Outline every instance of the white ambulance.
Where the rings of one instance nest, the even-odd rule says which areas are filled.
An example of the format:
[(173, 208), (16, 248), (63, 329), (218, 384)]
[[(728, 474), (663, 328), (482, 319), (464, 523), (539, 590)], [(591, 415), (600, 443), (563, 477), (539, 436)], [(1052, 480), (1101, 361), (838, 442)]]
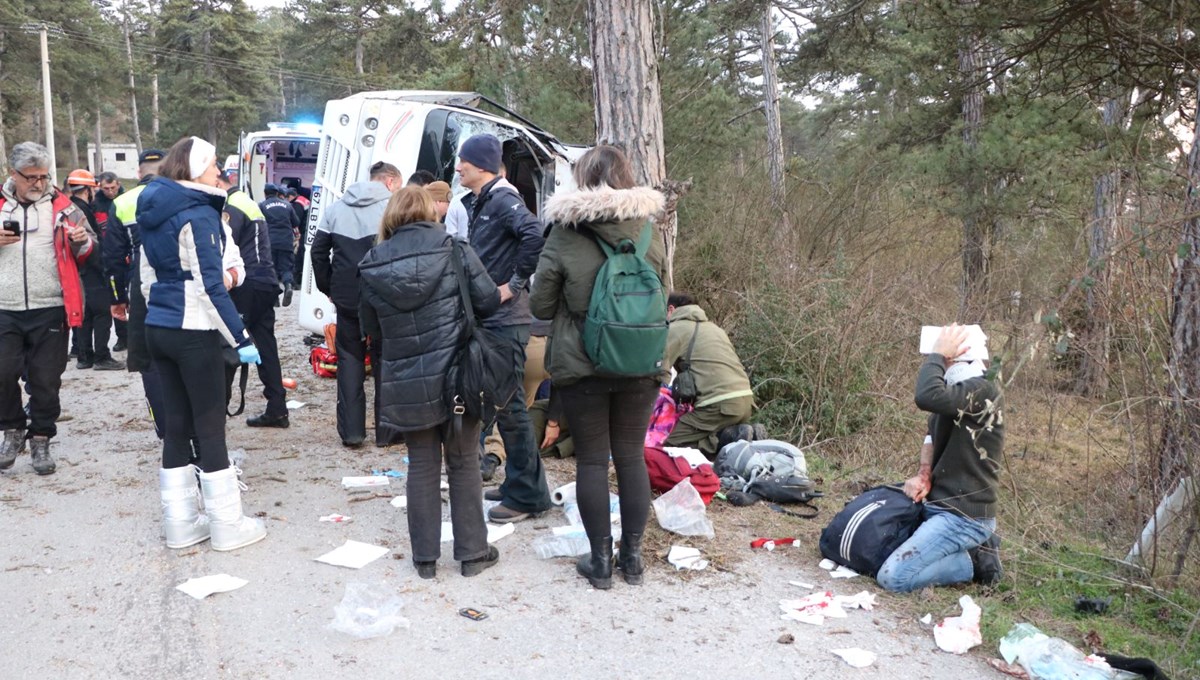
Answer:
[[(387, 91), (360, 93), (327, 103), (305, 237), (303, 276), (297, 300), (300, 325), (307, 330), (320, 334), (325, 324), (336, 321), (333, 304), (314, 286), (310, 256), (311, 244), (325, 208), (341, 198), (348, 185), (369, 179), (369, 167), (380, 160), (395, 165), (406, 179), (418, 169), (430, 171), (437, 179), (449, 182), (456, 197), (465, 192), (455, 170), (459, 146), (474, 134), (491, 133), (501, 140), (507, 180), (516, 186), (532, 213), (539, 214), (546, 199), (556, 192), (575, 190), (570, 167), (590, 147), (565, 144), (527, 120), (476, 93), (425, 91)], [(504, 113), (500, 116), (480, 109), (485, 105)]]
[(265, 200), (264, 187), (266, 183), (274, 183), (282, 188), (295, 187), (300, 195), (307, 196), (315, 178), (321, 140), (319, 125), (303, 123), (268, 123), (268, 130), (241, 134), (239, 144), (237, 185), (257, 203)]

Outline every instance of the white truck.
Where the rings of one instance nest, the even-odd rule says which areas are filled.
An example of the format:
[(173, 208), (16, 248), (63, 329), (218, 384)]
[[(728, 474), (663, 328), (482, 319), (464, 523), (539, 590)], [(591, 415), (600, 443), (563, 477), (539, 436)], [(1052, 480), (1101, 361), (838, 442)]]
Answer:
[[(350, 184), (368, 179), (370, 166), (381, 160), (395, 165), (406, 179), (414, 172), (422, 169), (451, 184), (455, 197), (464, 193), (455, 170), (459, 146), (475, 133), (490, 133), (501, 139), (507, 179), (518, 189), (531, 211), (538, 215), (546, 199), (556, 192), (575, 190), (570, 166), (590, 147), (565, 144), (525, 119), (476, 93), (428, 91), (384, 91), (362, 93), (327, 102), (305, 236), (303, 275), (297, 299), (299, 322), (304, 329), (320, 334), (325, 324), (336, 321), (334, 305), (314, 286), (310, 254), (312, 241), (325, 209), (340, 198)], [(506, 115), (497, 115), (480, 109), (485, 103)]]
[(266, 183), (273, 183), (283, 187), (294, 186), (301, 195), (307, 196), (315, 176), (321, 140), (319, 125), (305, 123), (268, 123), (268, 130), (241, 134), (239, 144), (237, 185), (257, 202), (265, 200), (264, 187)]

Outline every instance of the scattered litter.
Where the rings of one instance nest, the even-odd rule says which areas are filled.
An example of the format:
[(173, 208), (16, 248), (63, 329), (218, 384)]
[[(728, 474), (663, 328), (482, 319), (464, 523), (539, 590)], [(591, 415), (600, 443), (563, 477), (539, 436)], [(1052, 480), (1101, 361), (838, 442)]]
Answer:
[(319, 522), (346, 523), (352, 521), (352, 517), (339, 514), (330, 514), (319, 518)]
[(328, 627), (333, 630), (345, 633), (360, 639), (387, 636), (398, 627), (409, 628), (410, 622), (399, 614), (403, 602), (399, 597), (380, 586), (358, 583), (348, 583), (341, 603), (335, 607), (335, 617)]
[(410, 464), (410, 458), (407, 454), (402, 457), (402, 463), (406, 465)]
[(389, 552), (388, 548), (355, 541), (347, 540), (343, 545), (317, 558), (316, 561), (336, 566), (342, 566), (355, 569), (359, 569)]
[(342, 478), (342, 484), (344, 489), (359, 488), (366, 488), (386, 486), (390, 484), (390, 479), (385, 476), (352, 476)]
[(928, 625), (932, 623), (932, 613), (928, 613), (918, 621), (923, 624)]
[(962, 616), (948, 617), (934, 627), (934, 636), (938, 647), (947, 652), (961, 655), (982, 642), (980, 627), (981, 610), (973, 601), (969, 595), (965, 595), (960, 598), (959, 603), (963, 611)]
[(795, 636), (790, 633), (785, 633), (780, 636), (776, 641), (780, 644), (793, 644), (795, 641)]
[(838, 565), (831, 560), (827, 559), (822, 559), (817, 566), (822, 569), (828, 571), (835, 569)]
[(407, 508), (407, 496), (394, 496), (390, 502), (391, 505), (396, 508), (405, 509)]
[(798, 539), (791, 537), (783, 538), (758, 538), (752, 541), (750, 545), (751, 549), (756, 549), (763, 548), (770, 552), (774, 550), (777, 546), (792, 545), (798, 544)]
[(488, 614), (478, 609), (468, 607), (459, 610), (459, 614), (474, 621), (480, 621), (488, 618)]
[(574, 503), (576, 499), (576, 482), (571, 483), (555, 488), (551, 494), (552, 504), (561, 506), (567, 503)]
[(704, 570), (709, 564), (708, 560), (702, 559), (700, 550), (695, 548), (673, 545), (670, 550), (668, 556), (669, 563), (675, 566), (677, 570)]
[(789, 585), (803, 588), (811, 590), (815, 586), (812, 584), (806, 583), (798, 581), (788, 581)]
[(687, 462), (691, 468), (695, 468), (706, 464), (711, 465), (712, 463), (699, 449), (686, 447), (663, 447), (663, 451), (673, 458), (681, 458)]
[(1077, 613), (1101, 615), (1105, 613), (1112, 601), (1113, 597), (1103, 598), (1088, 598), (1080, 595), (1075, 601), (1074, 608)]
[(440, 479), (439, 489), (443, 491), (448, 491), (450, 487), (449, 486), (448, 481), (444, 478)]
[(844, 579), (853, 578), (859, 576), (859, 573), (847, 567), (839, 565), (838, 567), (830, 572), (830, 577), (837, 579)]
[(247, 454), (244, 448), (239, 448), (237, 449), (229, 450), (228, 453), (230, 464), (235, 467), (243, 468), (248, 458)]
[(406, 477), (406, 473), (393, 469), (382, 470), (372, 469), (371, 474), (374, 476), (383, 476), (385, 477), (401, 479)]
[[(498, 525), (497, 524), (487, 523), (487, 542), (490, 544), (514, 533), (515, 529), (515, 523), (510, 523)], [(441, 527), (441, 542), (448, 542), (453, 541), (453, 526), (451, 522), (442, 522)]]
[(1001, 659), (988, 659), (989, 666), (1000, 673), (1023, 680), (1030, 680), (1028, 672), (1018, 665), (1013, 665), (1008, 663)]
[(849, 665), (856, 668), (864, 668), (872, 665), (877, 660), (877, 655), (873, 652), (857, 648), (847, 648), (843, 649), (835, 649), (830, 651), (841, 658)]
[(301, 408), (305, 406), (307, 402), (303, 402), (296, 400), (288, 400), (285, 405), (290, 410), (296, 410)]
[(289, 378), (283, 378), (282, 381), (282, 386), (287, 389), (291, 390), (296, 388), (298, 383), (295, 379)]
[(532, 546), (539, 559), (549, 559), (555, 557), (571, 557), (583, 555), (590, 552), (590, 544), (585, 533), (581, 532), (559, 534), (557, 530), (562, 528), (577, 529), (577, 527), (556, 527), (553, 535), (537, 537), (533, 542)]
[[(1001, 641), (999, 647), (1005, 662), (1010, 665), (1018, 663), (1028, 677), (1041, 678), (1086, 678), (1090, 680), (1133, 680), (1144, 677), (1138, 674), (1113, 668), (1103, 657), (1096, 655), (1087, 655), (1062, 639), (1048, 637), (1031, 624), (1019, 622)], [(1013, 673), (993, 665), (1004, 672)]]
[(245, 586), (249, 581), (223, 573), (196, 578), (192, 578), (177, 586), (176, 589), (198, 600), (202, 600), (206, 597), (214, 593), (229, 592)]
[(802, 598), (780, 600), (780, 608), (784, 612), (781, 618), (814, 625), (823, 625), (825, 618), (847, 618), (846, 609), (855, 609), (872, 610), (875, 604), (875, 596), (865, 590), (853, 596), (834, 596), (830, 590), (813, 593)]
[(663, 494), (652, 503), (659, 523), (664, 529), (681, 535), (692, 536), (704, 536), (710, 539), (715, 537), (713, 525), (706, 515), (706, 507), (701, 497), (692, 484), (689, 478), (685, 478), (669, 491)]

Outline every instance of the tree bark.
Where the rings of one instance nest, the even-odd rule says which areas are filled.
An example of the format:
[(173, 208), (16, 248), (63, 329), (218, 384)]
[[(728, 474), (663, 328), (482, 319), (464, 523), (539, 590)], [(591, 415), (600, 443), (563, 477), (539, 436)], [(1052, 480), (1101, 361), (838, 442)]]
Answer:
[[(5, 121), (3, 115), (3, 106), (0, 106), (0, 167), (7, 168), (8, 158), (5, 130)], [(0, 29), (0, 60), (4, 55), (6, 32)], [(0, 62), (0, 76), (3, 73), (2, 66), (2, 62)], [(0, 86), (3, 85), (4, 79), (0, 77)], [(0, 102), (3, 101), (2, 93), (0, 93)]]
[(128, 73), (128, 84), (130, 91), (131, 107), (130, 114), (135, 145), (139, 155), (143, 149), (137, 103), (133, 57), (132, 53), (128, 13), (127, 7), (123, 23), (124, 41), (127, 55)]
[(772, 205), (777, 215), (776, 234), (776, 241), (784, 240), (790, 232), (790, 222), (786, 204), (786, 192), (783, 142), (781, 120), (779, 87), (773, 40), (775, 34), (771, 3), (767, 2), (764, 6), (761, 21), (761, 56), (763, 76), (764, 109), (766, 114), (767, 132), (767, 156)]
[(1184, 203), (1184, 218), (1181, 224), (1180, 244), (1172, 291), (1171, 344), (1168, 359), (1168, 413), (1165, 419), (1157, 470), (1157, 486), (1160, 493), (1168, 492), (1192, 465), (1190, 455), (1200, 444), (1200, 101), (1197, 101), (1192, 145), (1187, 160), (1188, 189)]
[(73, 102), (67, 97), (68, 124), (70, 137), (70, 146), (72, 169), (81, 167), (78, 143), (78, 133), (73, 105)]
[(651, 0), (588, 0), (588, 21), (593, 70), (593, 86), (597, 142), (622, 148), (632, 164), (636, 182), (663, 190), (668, 199), (668, 209), (657, 225), (666, 250), (668, 265), (666, 286), (673, 286), (673, 258), (678, 227), (675, 205), (679, 197), (690, 188), (690, 183), (669, 182), (666, 178), (661, 93)]
[[(1121, 172), (1118, 167), (1096, 177), (1094, 184), (1094, 203), (1092, 219), (1088, 232), (1089, 259), (1087, 272), (1091, 283), (1086, 287), (1085, 304), (1087, 321), (1080, 338), (1081, 360), (1076, 379), (1075, 390), (1078, 394), (1094, 397), (1102, 394), (1107, 385), (1112, 326), (1110, 307), (1111, 269), (1108, 262), (1116, 232), (1120, 201), (1119, 181)], [(1121, 118), (1118, 98), (1114, 97), (1106, 100), (1102, 112), (1102, 120), (1108, 135), (1116, 134)]]
[[(205, 65), (205, 79), (209, 101), (215, 101), (216, 94), (213, 87), (214, 79), (213, 66), (210, 59), (212, 42), (212, 36), (211, 27), (206, 27), (202, 35), (202, 49)], [(207, 140), (216, 147), (218, 143), (217, 135), (218, 129), (217, 113), (215, 109), (210, 108), (207, 115)]]
[[(962, 181), (964, 189), (962, 267), (960, 321), (969, 322), (984, 321), (990, 274), (991, 223), (983, 213), (983, 192), (984, 184), (978, 160), (978, 141), (983, 122), (983, 83), (982, 58), (979, 35), (972, 34), (961, 36), (958, 55), (958, 69), (963, 85), (961, 112), (963, 124), (962, 136), (964, 156), (966, 160)], [(960, 6), (969, 11), (975, 11), (978, 0), (959, 0)]]
[[(157, 55), (153, 55), (151, 63), (152, 67), (151, 85), (152, 105), (152, 112), (151, 143), (157, 146), (159, 142), (160, 126), (159, 87), (158, 60)], [(156, 44), (156, 21), (152, 18), (149, 23), (149, 36), (151, 44)], [(152, 5), (151, 8), (156, 14), (160, 10)]]
[(281, 120), (286, 120), (287, 116), (287, 100), (284, 77), (282, 68), (283, 62), (283, 52), (281, 46), (278, 52), (279, 62), (280, 66), (278, 70), (278, 82), (280, 93), (280, 112)]
[(94, 113), (94, 143), (95, 145), (93, 161), (93, 166), (94, 172), (99, 173), (104, 171), (103, 162), (103, 154), (101, 148), (103, 143), (102, 136), (102, 120), (100, 108), (98, 106)]

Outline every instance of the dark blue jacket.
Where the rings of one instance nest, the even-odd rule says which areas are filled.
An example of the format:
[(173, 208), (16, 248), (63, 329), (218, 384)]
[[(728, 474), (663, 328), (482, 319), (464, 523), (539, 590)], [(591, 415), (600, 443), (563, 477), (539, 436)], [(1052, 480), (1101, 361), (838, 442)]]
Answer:
[(228, 191), (228, 198), (224, 210), (233, 240), (238, 246), (245, 268), (245, 285), (263, 289), (276, 289), (278, 285), (278, 278), (274, 269), (271, 242), (263, 213), (258, 205), (242, 190), (234, 188)]
[(529, 306), (528, 281), (534, 272), (544, 243), (541, 222), (528, 209), (516, 189), (506, 181), (498, 177), (483, 187), (470, 209), (469, 242), (497, 286), (508, 283), (514, 296), (486, 321), (485, 325), (491, 328), (530, 324), (532, 319)]
[(293, 250), (296, 232), (300, 225), (299, 219), (289, 202), (277, 196), (273, 196), (261, 202), (259, 206), (265, 218), (269, 233), (272, 248), (276, 250)]
[(240, 317), (224, 285), (223, 249), (225, 245), (220, 213), (227, 199), (224, 191), (193, 182), (177, 182), (158, 176), (147, 185), (138, 198), (137, 221), (146, 260), (141, 267), (141, 283), (144, 293), (148, 287), (146, 326), (193, 330), (218, 330), (231, 346), (240, 347), (251, 343)]

